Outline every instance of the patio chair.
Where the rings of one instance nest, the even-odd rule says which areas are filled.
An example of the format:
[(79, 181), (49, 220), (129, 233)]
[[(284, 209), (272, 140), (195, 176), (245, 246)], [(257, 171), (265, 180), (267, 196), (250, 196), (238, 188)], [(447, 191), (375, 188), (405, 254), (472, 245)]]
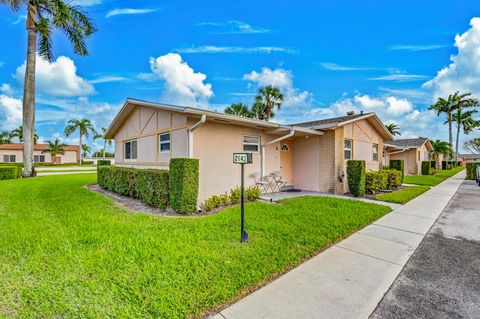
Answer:
[(273, 192), (281, 192), (288, 182), (282, 178), (282, 176), (280, 172), (278, 171), (274, 171), (269, 175), (273, 176), (275, 184), (275, 190), (274, 188)]
[(267, 191), (269, 187), (269, 185), (267, 181), (263, 180), (260, 173), (256, 172), (250, 175), (253, 179), (254, 177), (255, 186), (261, 189), (261, 194), (265, 194)]

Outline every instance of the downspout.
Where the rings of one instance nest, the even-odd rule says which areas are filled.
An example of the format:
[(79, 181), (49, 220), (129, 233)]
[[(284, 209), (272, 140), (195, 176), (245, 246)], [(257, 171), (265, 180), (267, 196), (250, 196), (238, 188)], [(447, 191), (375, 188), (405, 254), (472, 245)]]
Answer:
[(276, 139), (263, 144), (261, 148), (261, 177), (264, 177), (265, 175), (265, 147), (276, 143), (289, 138), (293, 136), (295, 134), (295, 130), (292, 128), (291, 127), (289, 134), (286, 135), (278, 138)]
[(188, 158), (193, 158), (193, 131), (199, 127), (203, 126), (206, 121), (206, 114), (202, 114), (201, 119), (190, 128), (188, 130)]

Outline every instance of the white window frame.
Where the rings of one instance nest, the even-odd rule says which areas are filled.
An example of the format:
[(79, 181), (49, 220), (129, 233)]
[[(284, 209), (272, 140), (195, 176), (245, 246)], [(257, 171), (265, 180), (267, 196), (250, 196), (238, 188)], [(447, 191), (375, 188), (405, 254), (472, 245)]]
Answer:
[[(34, 162), (37, 163), (45, 163), (45, 155), (41, 154), (39, 155), (34, 155)], [(35, 161), (35, 157), (39, 158), (38, 159), (38, 161)], [(41, 159), (43, 156), (43, 162)]]
[[(372, 159), (374, 162), (378, 162), (379, 160), (379, 144), (375, 143), (373, 144), (372, 145)], [(375, 154), (375, 150), (376, 148), (376, 152)], [(376, 154), (376, 159), (375, 157)]]
[[(136, 162), (138, 158), (138, 141), (136, 140), (127, 140), (129, 141), (124, 141), (123, 146), (123, 150), (124, 154), (123, 154), (125, 163), (126, 162)], [(135, 141), (136, 147), (135, 158), (127, 158), (126, 146), (128, 143), (132, 143), (130, 147), (130, 152), (132, 152), (132, 146)]]
[[(159, 153), (170, 153), (172, 147), (171, 140), (171, 132), (165, 132), (160, 134), (159, 134), (158, 138), (159, 148), (158, 147)], [(165, 141), (161, 141), (161, 137), (167, 135), (169, 136), (169, 139)], [(164, 150), (162, 150), (162, 145), (164, 145), (165, 144), (169, 144), (169, 145), (168, 149)]]
[[(261, 145), (261, 137), (259, 136), (247, 135), (243, 135), (242, 138), (242, 148), (243, 152), (247, 153), (258, 154), (259, 154)], [(245, 145), (253, 145), (257, 147), (257, 150), (255, 151), (249, 150), (245, 150)], [(257, 142), (245, 142), (245, 138), (256, 138), (257, 140)]]
[[(16, 161), (16, 155), (5, 154), (4, 156), (3, 154), (3, 159), (2, 157), (3, 162), (8, 163), (15, 163)], [(6, 162), (5, 159), (7, 156), (8, 158), (8, 159)], [(13, 162), (12, 160), (13, 157)]]
[[(352, 160), (353, 158), (353, 140), (351, 139), (344, 139), (344, 160)], [(350, 152), (350, 157), (348, 158), (345, 156), (345, 152), (348, 151)], [(349, 141), (350, 143), (350, 148), (347, 148), (346, 146), (346, 142)]]

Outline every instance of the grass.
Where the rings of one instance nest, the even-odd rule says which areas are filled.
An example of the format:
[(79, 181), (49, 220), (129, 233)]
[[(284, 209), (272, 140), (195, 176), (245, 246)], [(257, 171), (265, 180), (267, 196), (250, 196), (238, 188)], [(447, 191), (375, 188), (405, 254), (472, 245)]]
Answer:
[(0, 182), (0, 274), (0, 317), (75, 318), (176, 318), (199, 317), (284, 272), (320, 250), (372, 222), (390, 211), (389, 207), (355, 201), (331, 198), (307, 197), (288, 200), (279, 205), (258, 202), (246, 205), (246, 226), (251, 240), (245, 244), (239, 244), (239, 207), (229, 208), (215, 215), (191, 218), (170, 218), (133, 213), (115, 205), (112, 200), (84, 188), (86, 184), (95, 183), (95, 174), (54, 176)]
[(375, 200), (376, 199), (380, 201), (390, 202), (395, 203), (404, 204), (415, 198), (420, 195), (429, 190), (431, 188), (428, 186), (412, 186), (410, 187), (402, 188), (391, 193), (387, 193), (376, 196)]
[(449, 177), (451, 177), (459, 172), (465, 168), (461, 166), (455, 168), (451, 170), (440, 170), (433, 175), (419, 175), (405, 176), (404, 183), (409, 184), (422, 185), (435, 186), (439, 184)]
[(43, 170), (37, 170), (38, 173), (42, 173), (59, 172), (91, 172), (89, 173), (95, 172), (96, 174), (96, 167), (92, 167), (92, 170), (88, 170), (82, 169), (84, 170), (78, 169), (65, 169), (49, 170), (51, 169)]

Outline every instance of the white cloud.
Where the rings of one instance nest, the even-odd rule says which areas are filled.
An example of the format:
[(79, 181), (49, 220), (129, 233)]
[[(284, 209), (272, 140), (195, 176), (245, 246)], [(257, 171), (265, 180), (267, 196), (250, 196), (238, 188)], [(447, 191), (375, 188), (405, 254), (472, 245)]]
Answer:
[(156, 77), (164, 81), (164, 87), (163, 98), (165, 102), (169, 103), (194, 106), (206, 106), (210, 98), (214, 96), (211, 84), (205, 83), (206, 75), (199, 72), (195, 72), (193, 68), (183, 61), (181, 55), (174, 53), (170, 53), (156, 58), (150, 58), (150, 66), (153, 73)]
[(375, 77), (369, 78), (369, 80), (380, 81), (387, 81), (402, 82), (406, 82), (424, 80), (428, 78), (428, 76), (424, 75), (411, 74), (401, 73), (397, 72), (399, 73), (394, 73), (386, 75)]
[[(38, 56), (37, 55), (36, 68), (36, 86), (37, 92), (44, 93), (53, 96), (64, 97), (83, 96), (87, 96), (95, 93), (94, 87), (85, 79), (77, 75), (77, 68), (74, 63), (74, 61), (67, 57), (63, 56), (58, 57), (57, 60), (51, 63)], [(18, 67), (14, 76), (16, 79), (19, 85), (23, 85), (26, 66), (25, 63)]]
[(118, 9), (114, 9), (110, 11), (106, 14), (106, 18), (109, 18), (114, 16), (123, 15), (134, 15), (145, 14), (155, 12), (159, 10), (158, 8), (154, 9), (142, 9), (124, 8), (120, 8)]
[(0, 91), (5, 94), (10, 96), (14, 94), (14, 92), (11, 86), (11, 85), (5, 83), (1, 85), (0, 86)]
[(74, 5), (82, 6), (85, 7), (98, 5), (102, 3), (102, 0), (73, 0), (72, 3)]
[(214, 33), (219, 34), (250, 34), (267, 33), (271, 31), (265, 28), (257, 27), (253, 26), (244, 22), (235, 20), (227, 20), (229, 21), (217, 22), (205, 22), (197, 24), (203, 26), (207, 26), (212, 27), (215, 29)]
[(2, 130), (11, 130), (21, 125), (22, 117), (22, 100), (14, 98), (4, 94), (0, 94), (0, 121)]
[(359, 71), (374, 70), (377, 68), (363, 67), (359, 67), (345, 66), (339, 65), (335, 63), (327, 62), (323, 62), (319, 64), (325, 69), (333, 71)]
[(124, 81), (127, 79), (124, 77), (112, 75), (107, 75), (105, 76), (101, 76), (95, 79), (88, 81), (93, 84), (104, 83), (119, 82)]
[(455, 37), (455, 42), (454, 46), (458, 48), (458, 54), (450, 56), (451, 64), (440, 70), (433, 79), (425, 83), (423, 87), (433, 91), (434, 98), (441, 96), (447, 96), (457, 91), (474, 93), (473, 94), (480, 98), (480, 18), (475, 17), (470, 20), (471, 28), (462, 34)]
[(27, 15), (20, 14), (22, 15), (18, 15), (16, 20), (15, 20), (11, 23), (14, 25), (16, 25), (24, 21), (26, 21)]
[(273, 70), (264, 66), (260, 72), (254, 71), (244, 75), (244, 80), (255, 82), (261, 86), (271, 85), (276, 86), (282, 88), (287, 88), (292, 86), (292, 79), (293, 75), (292, 75), (291, 71), (285, 70), (280, 68)]
[(446, 45), (430, 44), (426, 44), (428, 45), (395, 45), (390, 47), (391, 50), (395, 50), (414, 51), (421, 51), (432, 50), (446, 47)]
[(174, 50), (179, 53), (251, 53), (261, 53), (265, 54), (276, 53), (283, 53), (294, 54), (295, 52), (294, 50), (287, 48), (271, 46), (250, 47), (228, 46), (202, 45), (203, 46), (184, 48)]

